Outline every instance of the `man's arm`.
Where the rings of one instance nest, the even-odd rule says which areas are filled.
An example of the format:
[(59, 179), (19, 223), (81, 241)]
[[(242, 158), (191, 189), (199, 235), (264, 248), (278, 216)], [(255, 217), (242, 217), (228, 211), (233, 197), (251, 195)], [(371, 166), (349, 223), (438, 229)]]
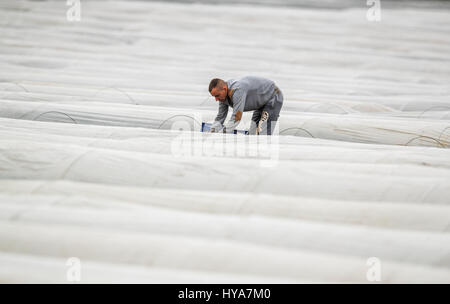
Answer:
[(230, 119), (227, 123), (225, 127), (227, 133), (233, 133), (233, 132), (240, 122), (242, 118), (242, 116), (244, 109), (246, 97), (247, 94), (245, 90), (241, 89), (236, 89), (236, 90), (233, 94), (233, 103), (234, 101), (233, 113)]
[(219, 110), (214, 122), (211, 127), (211, 132), (216, 132), (223, 128), (222, 127), (228, 113), (228, 105), (222, 102), (220, 102), (219, 105)]

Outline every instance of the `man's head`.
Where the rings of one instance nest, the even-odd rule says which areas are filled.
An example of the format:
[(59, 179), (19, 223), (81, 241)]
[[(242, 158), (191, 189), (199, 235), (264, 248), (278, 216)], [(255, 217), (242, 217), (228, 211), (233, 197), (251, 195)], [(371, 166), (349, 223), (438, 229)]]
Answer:
[(215, 97), (216, 101), (224, 102), (226, 100), (228, 91), (228, 87), (225, 81), (221, 80), (223, 79), (213, 78), (215, 79), (212, 79), (209, 85), (209, 91), (212, 96)]

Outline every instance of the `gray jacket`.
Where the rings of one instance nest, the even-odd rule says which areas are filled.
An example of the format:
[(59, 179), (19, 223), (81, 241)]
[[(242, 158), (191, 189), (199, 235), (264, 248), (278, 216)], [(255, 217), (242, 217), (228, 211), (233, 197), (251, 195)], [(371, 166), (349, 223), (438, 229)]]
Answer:
[(275, 89), (276, 85), (273, 81), (265, 78), (253, 76), (247, 76), (236, 79), (227, 80), (228, 89), (233, 91), (231, 99), (227, 97), (227, 99), (223, 102), (219, 102), (219, 110), (212, 127), (217, 130), (221, 129), (227, 116), (229, 107), (233, 107), (233, 112), (225, 127), (226, 127), (227, 132), (232, 132), (241, 121), (235, 121), (236, 112), (254, 111), (264, 107), (266, 104), (275, 102)]

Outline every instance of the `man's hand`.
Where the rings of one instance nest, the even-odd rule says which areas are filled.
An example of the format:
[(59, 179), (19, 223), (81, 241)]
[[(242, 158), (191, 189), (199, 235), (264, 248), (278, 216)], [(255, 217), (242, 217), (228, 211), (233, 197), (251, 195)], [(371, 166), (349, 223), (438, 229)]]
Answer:
[(240, 122), (242, 117), (242, 113), (243, 112), (239, 111), (235, 114), (234, 120), (231, 118), (228, 122), (224, 127), (224, 133), (233, 133), (235, 129)]
[(216, 133), (220, 131), (222, 129), (223, 125), (218, 121), (214, 121), (214, 122), (211, 126), (209, 132), (212, 133)]
[(239, 122), (241, 120), (242, 116), (242, 112), (240, 111), (238, 111), (235, 116), (235, 122)]

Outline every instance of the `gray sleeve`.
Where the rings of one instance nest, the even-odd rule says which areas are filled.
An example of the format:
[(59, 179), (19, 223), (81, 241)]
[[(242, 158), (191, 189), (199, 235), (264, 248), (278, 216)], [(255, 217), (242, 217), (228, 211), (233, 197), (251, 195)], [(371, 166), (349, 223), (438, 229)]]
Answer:
[(225, 127), (227, 132), (232, 133), (237, 126), (238, 126), (241, 120), (236, 121), (236, 114), (239, 112), (243, 113), (245, 106), (245, 104), (247, 93), (245, 90), (239, 89), (241, 90), (236, 90), (233, 96), (234, 105), (233, 109), (233, 113), (230, 118)]
[(219, 109), (218, 113), (215, 119), (215, 121), (219, 121), (223, 126), (223, 124), (227, 116), (228, 112), (228, 105), (222, 102), (220, 102)]
[(239, 112), (244, 112), (245, 104), (247, 93), (245, 90), (241, 89), (236, 89), (236, 90), (233, 95), (233, 99), (234, 103), (232, 116), (230, 117), (230, 121), (236, 122), (235, 121), (236, 113)]

